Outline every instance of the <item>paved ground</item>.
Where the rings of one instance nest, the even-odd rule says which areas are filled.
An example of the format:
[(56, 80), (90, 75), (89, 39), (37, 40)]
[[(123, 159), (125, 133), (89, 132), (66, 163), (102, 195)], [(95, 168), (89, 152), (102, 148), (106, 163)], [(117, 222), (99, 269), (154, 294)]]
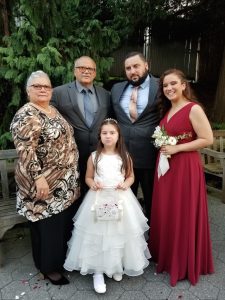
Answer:
[(97, 295), (92, 288), (92, 276), (81, 276), (78, 272), (66, 273), (72, 283), (68, 285), (60, 287), (54, 286), (41, 278), (32, 261), (29, 233), (27, 226), (18, 226), (5, 234), (4, 240), (1, 244), (2, 251), (4, 256), (3, 261), (3, 265), (0, 269), (0, 299), (30, 299), (41, 300), (48, 299), (73, 300), (103, 299), (114, 300), (118, 299), (123, 300), (141, 300), (150, 299), (161, 300), (165, 299), (172, 300), (204, 300), (208, 299), (213, 300), (217, 299), (220, 300), (225, 300), (225, 206), (216, 195), (211, 194), (209, 197), (209, 205), (211, 229), (211, 235), (213, 242), (213, 251), (216, 273), (208, 276), (201, 276), (199, 283), (195, 286), (191, 286), (188, 281), (181, 281), (173, 289), (169, 284), (169, 278), (167, 274), (156, 275), (155, 271), (155, 267), (152, 262), (142, 276), (131, 278), (124, 276), (123, 282), (116, 282), (111, 279), (106, 278), (107, 287), (107, 291), (105, 295)]

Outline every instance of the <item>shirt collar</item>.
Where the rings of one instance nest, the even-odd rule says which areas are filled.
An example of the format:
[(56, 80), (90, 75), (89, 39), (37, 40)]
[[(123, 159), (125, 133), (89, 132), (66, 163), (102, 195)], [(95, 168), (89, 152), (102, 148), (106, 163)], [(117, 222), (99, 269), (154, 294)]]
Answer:
[(79, 93), (83, 93), (81, 92), (85, 89), (86, 90), (90, 90), (93, 95), (94, 93), (94, 86), (92, 85), (88, 88), (84, 87), (80, 82), (76, 80), (75, 83), (76, 86)]
[(146, 86), (148, 86), (149, 85), (150, 77), (149, 75), (148, 75), (145, 80), (140, 86), (143, 90)]
[[(143, 89), (147, 86), (149, 85), (150, 77), (149, 75), (148, 75), (145, 80), (139, 87), (140, 88), (141, 87)], [(129, 87), (132, 88), (133, 88), (133, 85), (130, 84)]]

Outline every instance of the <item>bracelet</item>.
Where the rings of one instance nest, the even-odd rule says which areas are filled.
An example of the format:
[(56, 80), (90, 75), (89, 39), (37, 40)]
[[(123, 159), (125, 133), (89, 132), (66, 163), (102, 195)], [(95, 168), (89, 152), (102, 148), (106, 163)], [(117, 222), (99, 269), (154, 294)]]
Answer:
[(42, 177), (43, 175), (44, 174), (41, 174), (37, 175), (35, 178), (34, 176), (34, 180), (36, 180)]

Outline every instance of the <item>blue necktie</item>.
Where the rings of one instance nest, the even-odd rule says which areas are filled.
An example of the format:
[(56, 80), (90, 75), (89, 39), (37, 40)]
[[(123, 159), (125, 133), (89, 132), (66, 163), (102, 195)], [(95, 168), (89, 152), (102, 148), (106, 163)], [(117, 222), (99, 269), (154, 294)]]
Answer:
[(94, 118), (93, 107), (90, 96), (89, 95), (90, 91), (88, 90), (84, 90), (83, 88), (82, 92), (84, 95), (83, 99), (84, 103), (84, 109), (85, 119), (88, 126), (89, 127), (90, 127), (92, 123)]

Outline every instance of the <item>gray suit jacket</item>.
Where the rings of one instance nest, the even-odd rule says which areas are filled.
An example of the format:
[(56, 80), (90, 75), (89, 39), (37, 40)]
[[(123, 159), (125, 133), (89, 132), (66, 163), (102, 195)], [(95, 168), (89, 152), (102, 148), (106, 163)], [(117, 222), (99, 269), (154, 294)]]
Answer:
[(97, 86), (94, 86), (97, 98), (98, 104), (98, 109), (95, 115), (94, 121), (89, 129), (86, 123), (83, 115), (79, 108), (75, 91), (75, 81), (67, 84), (54, 88), (52, 97), (51, 104), (55, 106), (67, 121), (73, 126), (75, 139), (78, 147), (80, 159), (79, 160), (81, 167), (86, 168), (87, 159), (92, 151), (96, 150), (98, 130), (102, 121), (109, 116), (110, 110), (110, 93), (101, 87)]
[(115, 116), (120, 126), (123, 137), (124, 137), (127, 148), (132, 157), (134, 165), (134, 168), (154, 168), (156, 159), (157, 151), (154, 146), (153, 143), (152, 135), (156, 126), (159, 124), (159, 111), (157, 103), (158, 80), (150, 74), (150, 86), (148, 103), (146, 107), (135, 122), (133, 124), (124, 111), (120, 104), (120, 99), (123, 93), (128, 85), (127, 81), (115, 84), (112, 89), (111, 94), (112, 104)]

